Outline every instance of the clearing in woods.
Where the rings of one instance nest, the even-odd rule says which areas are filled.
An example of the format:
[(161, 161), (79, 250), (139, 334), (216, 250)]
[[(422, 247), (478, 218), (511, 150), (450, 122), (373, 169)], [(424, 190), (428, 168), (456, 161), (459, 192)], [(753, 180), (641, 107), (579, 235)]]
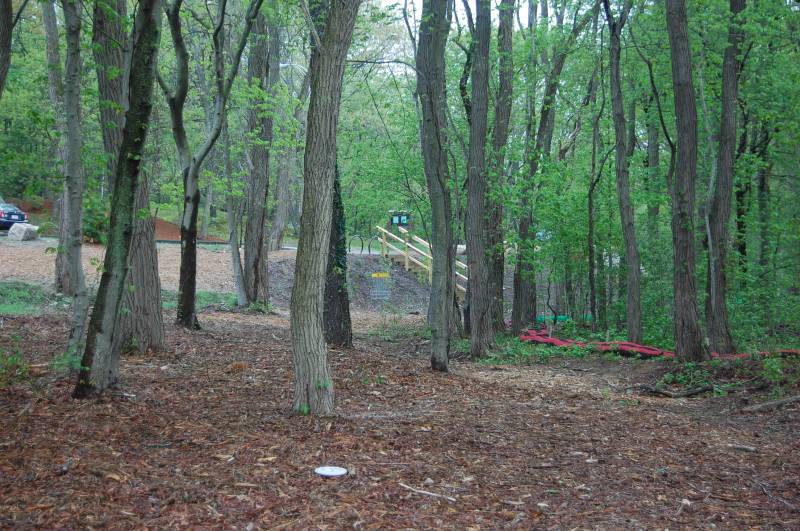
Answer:
[[(63, 315), (3, 318), (0, 343), (19, 345), (31, 364), (27, 378), (0, 389), (0, 525), (24, 527), (216, 527), (305, 529), (312, 527), (417, 528), (584, 527), (728, 527), (796, 528), (800, 523), (800, 456), (797, 432), (800, 411), (790, 408), (763, 414), (742, 414), (738, 401), (707, 396), (688, 399), (656, 398), (626, 388), (659, 369), (660, 362), (589, 358), (522, 367), (494, 367), (455, 359), (450, 375), (429, 371), (426, 340), (411, 332), (422, 329), (423, 316), (354, 313), (355, 348), (330, 352), (337, 396), (335, 416), (323, 420), (290, 415), (292, 368), (287, 314), (202, 313), (203, 330), (192, 334), (168, 325), (168, 352), (123, 359), (122, 388), (95, 401), (70, 401), (73, 378), (54, 370), (49, 362), (64, 349), (68, 323)], [(345, 478), (325, 480), (312, 472), (319, 465), (338, 465), (350, 470)]]

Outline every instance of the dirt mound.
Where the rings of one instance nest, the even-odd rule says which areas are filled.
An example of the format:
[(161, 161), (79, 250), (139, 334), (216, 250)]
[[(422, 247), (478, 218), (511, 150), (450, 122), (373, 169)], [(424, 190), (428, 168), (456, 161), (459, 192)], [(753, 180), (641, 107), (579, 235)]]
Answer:
[[(348, 256), (348, 283), (352, 308), (359, 309), (381, 311), (415, 312), (426, 313), (429, 295), (429, 290), (426, 285), (419, 282), (413, 274), (377, 255), (363, 255), (353, 254)], [(276, 307), (289, 308), (295, 263), (295, 257), (293, 252), (270, 253), (269, 274), (271, 303)], [(388, 293), (385, 300), (373, 296), (372, 291), (373, 279), (371, 275), (379, 272), (389, 272), (389, 278), (385, 280)]]
[[(161, 218), (155, 218), (155, 237), (157, 241), (180, 241), (180, 227), (176, 224), (167, 221)], [(203, 241), (224, 243), (226, 241), (215, 237), (209, 236)]]

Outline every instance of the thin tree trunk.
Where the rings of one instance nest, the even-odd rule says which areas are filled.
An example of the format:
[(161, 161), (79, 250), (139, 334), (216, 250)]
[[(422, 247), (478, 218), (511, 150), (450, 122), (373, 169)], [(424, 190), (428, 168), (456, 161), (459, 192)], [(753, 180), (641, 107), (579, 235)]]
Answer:
[(629, 168), (629, 152), (634, 148), (626, 137), (629, 133), (626, 123), (622, 90), (621, 67), (621, 34), (632, 6), (632, 0), (626, 0), (619, 16), (615, 18), (611, 11), (609, 0), (603, 0), (610, 36), (610, 71), (613, 117), (616, 142), (616, 156), (615, 160), (617, 189), (625, 252), (626, 319), (626, 325), (630, 341), (640, 343), (642, 338), (640, 287), (641, 266), (635, 229), (635, 217), (630, 195)]
[(453, 216), (449, 186), (449, 171), (447, 163), (447, 103), (445, 69), (445, 51), (451, 16), (447, 0), (423, 0), (422, 15), (419, 31), (419, 41), (415, 58), (417, 70), (416, 84), (422, 118), (420, 129), (420, 139), (431, 210), (432, 276), (428, 320), (432, 335), (431, 346), (431, 366), (433, 370), (447, 372), (449, 367), (450, 334), (451, 330), (450, 318), (454, 286)]
[(290, 146), (283, 151), (278, 157), (277, 179), (276, 183), (275, 202), (268, 235), (268, 251), (276, 251), (281, 249), (283, 237), (287, 221), (290, 197), (290, 185), (292, 178), (292, 172), (296, 164), (296, 151), (294, 147)]
[(647, 232), (650, 246), (654, 251), (657, 242), (659, 229), (658, 222), (660, 207), (658, 197), (659, 183), (661, 178), (660, 173), (660, 159), (659, 128), (658, 119), (653, 105), (646, 109), (647, 131), (647, 161), (648, 175), (646, 188), (648, 192), (647, 221)]
[[(529, 116), (526, 153), (529, 166), (528, 175), (528, 195), (533, 189), (532, 184), (536, 177), (541, 159), (549, 157), (555, 121), (555, 99), (560, 82), (560, 76), (568, 55), (572, 50), (573, 45), (578, 36), (597, 14), (598, 3), (592, 9), (583, 14), (581, 18), (576, 21), (564, 42), (558, 44), (554, 50), (545, 84), (545, 91), (542, 99), (539, 122), (534, 145), (533, 128), (533, 102), (529, 103)], [(533, 225), (533, 213), (532, 206), (528, 204), (529, 200), (527, 196), (523, 200), (523, 214), (519, 227), (519, 241), (514, 276), (514, 289), (512, 313), (512, 333), (517, 334), (529, 323), (535, 322), (536, 302), (535, 272), (533, 260), (533, 251), (535, 244), (535, 231)]]
[(670, 45), (677, 132), (677, 153), (673, 194), (672, 213), (674, 289), (674, 332), (677, 357), (683, 360), (703, 360), (708, 357), (699, 320), (695, 274), (696, 259), (694, 237), (694, 210), (697, 157), (697, 114), (693, 81), (685, 0), (666, 0), (666, 19)]
[(234, 197), (234, 186), (232, 165), (230, 153), (231, 149), (227, 113), (226, 113), (221, 134), (223, 138), (223, 150), (224, 172), (227, 186), (226, 203), (226, 218), (229, 236), (228, 240), (234, 279), (234, 285), (237, 296), (237, 306), (242, 307), (247, 306), (248, 302), (247, 295), (244, 286), (241, 257), (240, 253), (238, 225), (239, 221), (238, 213), (240, 209)]
[(498, 71), (499, 81), (495, 103), (494, 124), (492, 131), (492, 147), (493, 151), (492, 168), (489, 175), (490, 189), (488, 200), (489, 215), (487, 237), (487, 245), (490, 253), (489, 264), (489, 282), (490, 312), (492, 325), (495, 331), (505, 330), (503, 296), (505, 265), (505, 254), (503, 220), (503, 188), (505, 184), (505, 152), (509, 134), (509, 126), (512, 107), (513, 87), (513, 23), (515, 0), (502, 0), (499, 9), (498, 46), (499, 64)]
[[(299, 147), (302, 141), (301, 134), (304, 127), (300, 126), (296, 131), (295, 144), (286, 148), (279, 160), (275, 199), (276, 197), (275, 207), (270, 225), (268, 250), (273, 251), (280, 249), (289, 216), (291, 203), (293, 199), (292, 188), (295, 180), (294, 175), (297, 165)], [(297, 103), (294, 110), (294, 120), (300, 124), (303, 120), (303, 106), (308, 93), (310, 78), (307, 72), (303, 79), (301, 86), (297, 94)]]
[(80, 47), (81, 25), (81, 5), (75, 0), (65, 0), (62, 5), (66, 29), (67, 51), (64, 72), (64, 104), (66, 131), (66, 148), (64, 191), (62, 207), (62, 227), (66, 237), (59, 245), (59, 250), (63, 249), (69, 278), (69, 284), (73, 294), (73, 307), (72, 324), (68, 348), (68, 353), (78, 353), (83, 347), (88, 306), (88, 297), (81, 257), (83, 235), (82, 230), (82, 202), (85, 184), (81, 159), (82, 139), (80, 94), (81, 82), (81, 51)]
[(332, 0), (323, 35), (312, 29), (312, 40), (316, 42), (310, 60), (311, 84), (304, 163), (304, 193), (300, 235), (291, 301), (291, 332), (294, 355), (295, 387), (293, 408), (296, 412), (317, 415), (328, 415), (333, 412), (334, 402), (333, 383), (327, 361), (327, 351), (323, 329), (323, 300), (330, 234), (336, 154), (336, 136), (345, 63), (359, 7), (360, 0)]
[[(771, 172), (771, 163), (767, 159), (762, 161), (763, 166), (759, 169), (757, 177), (757, 196), (758, 212), (759, 234), (759, 250), (758, 263), (761, 270), (761, 274), (764, 274), (769, 264), (769, 256), (770, 240), (769, 233), (770, 211), (770, 192), (769, 179)], [(766, 152), (764, 156), (766, 159)]]
[(326, 270), (326, 279), (324, 301), (324, 316), (325, 340), (328, 345), (343, 346), (347, 347), (352, 346), (352, 330), (350, 312), (350, 304), (347, 283), (347, 258), (346, 225), (345, 214), (341, 196), (341, 190), (338, 163), (335, 169), (331, 231), (328, 252), (328, 262)]
[[(59, 52), (58, 22), (55, 10), (55, 1), (47, 0), (41, 4), (43, 24), (45, 32), (49, 97), (54, 112), (56, 129), (59, 133), (58, 140), (54, 146), (53, 154), (59, 162), (59, 172), (65, 179), (66, 173), (65, 163), (67, 159), (66, 148), (66, 134), (62, 67)], [(65, 192), (56, 202), (54, 216), (58, 224), (58, 231), (59, 251), (56, 255), (54, 281), (56, 291), (72, 297), (75, 293), (76, 286), (71, 285), (66, 249), (69, 226), (66, 196)]]
[(707, 212), (709, 229), (708, 273), (709, 277), (706, 311), (706, 318), (711, 349), (719, 353), (735, 353), (735, 345), (731, 334), (726, 301), (726, 265), (728, 241), (728, 233), (727, 228), (731, 213), (731, 204), (733, 189), (734, 161), (734, 153), (736, 141), (736, 115), (738, 84), (738, 64), (739, 44), (743, 38), (736, 17), (745, 7), (745, 0), (730, 0), (730, 19), (728, 43), (724, 53), (722, 72), (722, 95), (717, 163), (717, 173), (709, 208)]
[(88, 329), (86, 345), (81, 362), (81, 368), (73, 395), (74, 398), (86, 398), (104, 390), (115, 383), (118, 378), (119, 357), (112, 347), (115, 325), (121, 305), (129, 261), (130, 246), (135, 214), (136, 191), (152, 106), (156, 59), (159, 47), (161, 11), (160, 0), (141, 0), (135, 22), (131, 74), (129, 82), (130, 108), (127, 113), (113, 189), (109, 239), (104, 261), (104, 268)]

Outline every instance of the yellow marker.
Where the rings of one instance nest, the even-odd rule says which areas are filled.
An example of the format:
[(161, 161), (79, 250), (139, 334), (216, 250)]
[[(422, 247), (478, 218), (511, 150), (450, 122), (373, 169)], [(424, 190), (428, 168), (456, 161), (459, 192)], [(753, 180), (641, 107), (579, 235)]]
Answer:
[(390, 275), (389, 272), (375, 272), (377, 273), (372, 273), (371, 276), (373, 278), (389, 278)]

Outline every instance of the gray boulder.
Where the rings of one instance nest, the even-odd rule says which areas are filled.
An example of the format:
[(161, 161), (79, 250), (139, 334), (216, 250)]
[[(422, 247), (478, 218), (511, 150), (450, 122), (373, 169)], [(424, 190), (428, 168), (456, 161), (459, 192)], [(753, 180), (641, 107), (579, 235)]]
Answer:
[(16, 223), (9, 228), (8, 237), (9, 240), (24, 241), (33, 240), (38, 238), (38, 226), (27, 224)]

